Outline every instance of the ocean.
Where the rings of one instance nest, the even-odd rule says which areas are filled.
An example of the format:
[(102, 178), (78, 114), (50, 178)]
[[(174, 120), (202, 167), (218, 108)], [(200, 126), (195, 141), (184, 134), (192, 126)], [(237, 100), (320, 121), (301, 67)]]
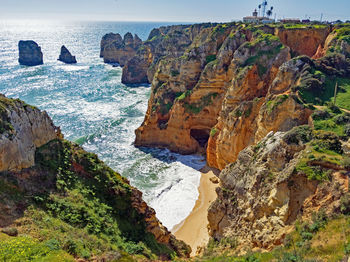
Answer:
[[(205, 159), (199, 155), (184, 156), (162, 149), (136, 148), (132, 145), (135, 138), (134, 130), (140, 126), (144, 118), (151, 89), (149, 85), (143, 85), (130, 87), (121, 84), (122, 69), (104, 63), (99, 56), (101, 39), (104, 34), (114, 32), (123, 35), (127, 32), (136, 33), (141, 39), (146, 40), (151, 29), (171, 23), (92, 22), (17, 21), (16, 21), (1, 21), (0, 26), (0, 92), (11, 98), (19, 98), (48, 112), (55, 124), (60, 127), (66, 139), (79, 143), (88, 151), (96, 153), (104, 162), (130, 180), (131, 184), (142, 191), (145, 201), (156, 210), (157, 216), (169, 230), (186, 218), (192, 210), (199, 195), (198, 190), (200, 179), (199, 169), (205, 165)], [(41, 46), (44, 57), (44, 65), (33, 67), (19, 66), (18, 61), (18, 40), (34, 40)], [(57, 61), (61, 45), (65, 45), (77, 59), (77, 65), (67, 65)]]

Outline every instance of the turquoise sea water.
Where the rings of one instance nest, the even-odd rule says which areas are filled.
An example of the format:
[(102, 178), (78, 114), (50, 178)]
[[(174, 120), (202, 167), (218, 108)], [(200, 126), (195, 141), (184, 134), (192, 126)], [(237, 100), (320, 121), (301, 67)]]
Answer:
[[(60, 126), (66, 139), (78, 142), (87, 150), (95, 153), (110, 166), (128, 178), (134, 186), (138, 187), (144, 194), (145, 200), (156, 210), (158, 218), (170, 229), (185, 219), (192, 209), (198, 196), (198, 189), (200, 174), (197, 170), (206, 163), (201, 156), (183, 156), (158, 149), (134, 148), (133, 143), (135, 137), (134, 131), (142, 123), (147, 107), (148, 98), (150, 94), (150, 86), (129, 87), (121, 84), (121, 68), (114, 68), (110, 65), (105, 64), (99, 57), (100, 41), (103, 35), (110, 32), (114, 32), (124, 34), (129, 31), (137, 34), (145, 41), (152, 28), (168, 24), (164, 23), (127, 23), (105, 22), (69, 22), (27, 21), (5, 21), (0, 23), (0, 92), (10, 97), (19, 98), (48, 112), (56, 125)], [(18, 61), (18, 49), (17, 45), (19, 40), (34, 40), (41, 46), (44, 57), (44, 65), (35, 67), (19, 66)], [(63, 44), (77, 57), (78, 65), (65, 65), (57, 60), (60, 48)]]

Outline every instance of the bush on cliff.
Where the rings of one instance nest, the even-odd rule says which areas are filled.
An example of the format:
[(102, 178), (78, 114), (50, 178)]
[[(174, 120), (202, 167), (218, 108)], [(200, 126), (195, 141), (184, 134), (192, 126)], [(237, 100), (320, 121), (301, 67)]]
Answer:
[[(24, 232), (41, 242), (34, 240), (33, 245), (38, 248), (51, 239), (56, 239), (58, 248), (74, 256), (87, 259), (92, 256), (103, 257), (112, 253), (127, 257), (131, 254), (137, 254), (150, 259), (162, 255), (170, 257), (175, 255), (174, 251), (164, 245), (158, 243), (153, 235), (147, 232), (144, 217), (132, 205), (132, 189), (125, 179), (101, 162), (96, 155), (85, 151), (77, 145), (60, 139), (54, 140), (43, 146), (36, 151), (35, 160), (36, 166), (28, 171), (31, 175), (27, 181), (22, 181), (22, 187), (19, 193), (23, 198), (15, 197), (23, 200), (23, 204), (28, 205), (22, 217), (16, 221), (20, 234)], [(18, 188), (18, 181), (14, 180), (17, 174), (5, 173), (0, 179), (1, 184), (6, 184), (11, 187)], [(9, 204), (15, 191), (1, 200)]]

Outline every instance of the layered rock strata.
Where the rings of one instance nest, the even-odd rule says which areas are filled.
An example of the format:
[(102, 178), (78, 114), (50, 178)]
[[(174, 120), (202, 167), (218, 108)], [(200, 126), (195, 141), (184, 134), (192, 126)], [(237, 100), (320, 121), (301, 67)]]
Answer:
[(237, 239), (240, 245), (248, 250), (249, 248), (270, 249), (277, 245), (281, 245), (286, 235), (293, 229), (296, 219), (307, 220), (316, 213), (322, 211), (329, 215), (339, 212), (340, 208), (340, 199), (349, 192), (349, 177), (345, 173), (349, 171), (344, 167), (336, 165), (329, 165), (326, 160), (310, 162), (310, 167), (320, 165), (321, 169), (329, 176), (329, 180), (320, 182), (305, 175), (305, 173), (300, 171), (300, 163), (304, 158), (309, 156), (310, 146), (304, 140), (308, 135), (304, 137), (298, 135), (298, 131), (286, 133), (279, 132), (275, 133), (271, 132), (255, 146), (250, 146), (239, 153), (237, 161), (227, 166), (220, 174), (221, 187), (217, 191), (218, 197), (208, 210), (208, 215), (210, 234), (217, 239), (221, 239), (225, 237)]
[[(306, 124), (312, 112), (307, 105), (308, 101), (300, 94), (299, 83), (304, 82), (313, 85), (308, 79), (309, 75), (306, 71), (311, 67), (324, 73), (329, 76), (333, 75), (328, 64), (346, 63), (348, 42), (339, 37), (341, 28), (336, 28), (325, 26), (301, 28), (297, 26), (293, 28), (281, 26), (230, 24), (205, 24), (164, 27), (153, 30), (148, 38), (123, 68), (123, 82), (128, 84), (149, 81), (153, 86), (144, 122), (136, 131), (135, 146), (165, 147), (173, 151), (187, 154), (205, 151), (209, 165), (222, 170), (226, 165), (235, 161), (240, 151), (251, 144), (255, 144), (271, 131), (287, 131), (294, 126)], [(317, 60), (303, 58), (298, 55), (317, 58)], [(327, 83), (325, 79), (315, 80), (322, 84)], [(334, 59), (340, 60), (334, 63)]]

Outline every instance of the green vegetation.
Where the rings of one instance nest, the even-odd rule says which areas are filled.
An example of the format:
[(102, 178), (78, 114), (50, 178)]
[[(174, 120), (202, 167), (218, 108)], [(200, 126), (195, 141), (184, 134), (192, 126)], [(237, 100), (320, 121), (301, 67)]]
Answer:
[(344, 27), (337, 29), (336, 30), (337, 35), (336, 38), (341, 41), (345, 41), (350, 44), (350, 27), (348, 26), (346, 27)]
[[(343, 165), (344, 157), (341, 144), (340, 139), (335, 133), (319, 130), (312, 133), (313, 139), (308, 144), (303, 156), (299, 161), (296, 167), (296, 172), (305, 174), (310, 180), (324, 181), (329, 179), (329, 177), (332, 171), (328, 166), (336, 166), (340, 168), (345, 168)], [(307, 135), (308, 140), (311, 138)], [(302, 131), (304, 129), (298, 129)]]
[(211, 129), (210, 134), (211, 137), (214, 137), (218, 131), (215, 127)]
[(46, 241), (40, 242), (30, 237), (25, 236), (21, 237), (12, 238), (5, 235), (0, 235), (0, 261), (41, 261), (64, 262), (75, 261), (73, 257), (61, 249), (59, 243), (56, 239), (51, 239)]
[(207, 56), (206, 57), (206, 62), (207, 64), (211, 62), (216, 60), (216, 55), (209, 55)]
[[(266, 73), (268, 69), (266, 60), (269, 60), (276, 57), (276, 56), (281, 50), (285, 48), (280, 41), (278, 37), (271, 34), (267, 34), (263, 32), (263, 31), (259, 29), (253, 33), (254, 37), (252, 41), (244, 44), (241, 46), (248, 48), (252, 50), (252, 52), (256, 52), (256, 54), (251, 56), (244, 62), (243, 67), (250, 66), (256, 64), (258, 68), (258, 73), (261, 78)], [(263, 44), (267, 46), (270, 49), (265, 50), (259, 46)]]
[[(14, 128), (11, 123), (8, 114), (8, 109), (10, 106), (10, 108), (14, 106), (16, 101), (19, 102), (21, 102), (22, 101), (9, 99), (1, 95), (0, 96), (0, 135), (6, 133), (4, 132), (10, 133), (14, 131)], [(22, 104), (24, 104), (23, 101)]]
[(265, 33), (263, 30), (259, 29), (253, 32), (253, 40), (244, 44), (245, 45), (250, 48), (253, 48), (262, 43), (267, 44), (265, 45), (270, 45), (275, 42), (281, 43), (279, 37), (272, 34)]
[(190, 113), (198, 114), (199, 113), (207, 106), (211, 104), (216, 97), (218, 96), (218, 93), (210, 93), (206, 95), (200, 98), (202, 99), (199, 102), (191, 104), (187, 102), (184, 103), (185, 110)]
[[(71, 261), (71, 256), (88, 259), (93, 256), (98, 256), (102, 257), (107, 254), (116, 258), (138, 256), (154, 259), (159, 255), (170, 257), (176, 254), (166, 246), (158, 243), (152, 234), (147, 232), (144, 217), (132, 206), (133, 196), (132, 189), (125, 179), (108, 167), (93, 154), (85, 151), (77, 145), (63, 140), (54, 140), (40, 148), (36, 151), (35, 160), (36, 165), (33, 170), (38, 176), (27, 182), (36, 184), (26, 187), (33, 191), (15, 190), (17, 182), (4, 176), (0, 178), (1, 198), (5, 204), (14, 199), (28, 205), (24, 214), (16, 223), (20, 228), (19, 233), (24, 232), (29, 236), (24, 238), (20, 237), (0, 245), (0, 248), (11, 250), (10, 246), (23, 250), (23, 254), (5, 253), (7, 261), (26, 261), (31, 259), (37, 261)], [(62, 260), (48, 259), (57, 256), (62, 257)], [(23, 256), (24, 260), (17, 259), (17, 255)]]
[(176, 99), (180, 101), (185, 99), (185, 98), (190, 96), (191, 92), (192, 91), (188, 90), (182, 93), (180, 94), (182, 95), (177, 96), (177, 98)]
[(277, 107), (285, 102), (289, 97), (289, 95), (283, 94), (285, 95), (280, 95), (275, 97), (273, 100), (269, 100), (266, 105), (267, 106), (267, 110), (270, 115)]
[(312, 116), (315, 130), (323, 130), (333, 132), (337, 134), (338, 136), (342, 137), (348, 135), (346, 132), (347, 132), (347, 127), (350, 123), (350, 113), (344, 112), (342, 112), (339, 108), (334, 106), (331, 104), (328, 105), (330, 106), (322, 110), (318, 110), (314, 112)]
[(350, 110), (350, 105), (348, 102), (350, 98), (350, 79), (348, 78), (335, 77), (329, 76), (322, 72), (311, 68), (310, 70), (305, 72), (299, 86), (295, 88), (298, 90), (301, 97), (305, 103), (310, 103), (318, 105), (323, 105), (327, 102), (334, 100), (334, 95), (336, 83), (338, 83), (338, 88), (337, 99), (336, 104), (341, 107)]

